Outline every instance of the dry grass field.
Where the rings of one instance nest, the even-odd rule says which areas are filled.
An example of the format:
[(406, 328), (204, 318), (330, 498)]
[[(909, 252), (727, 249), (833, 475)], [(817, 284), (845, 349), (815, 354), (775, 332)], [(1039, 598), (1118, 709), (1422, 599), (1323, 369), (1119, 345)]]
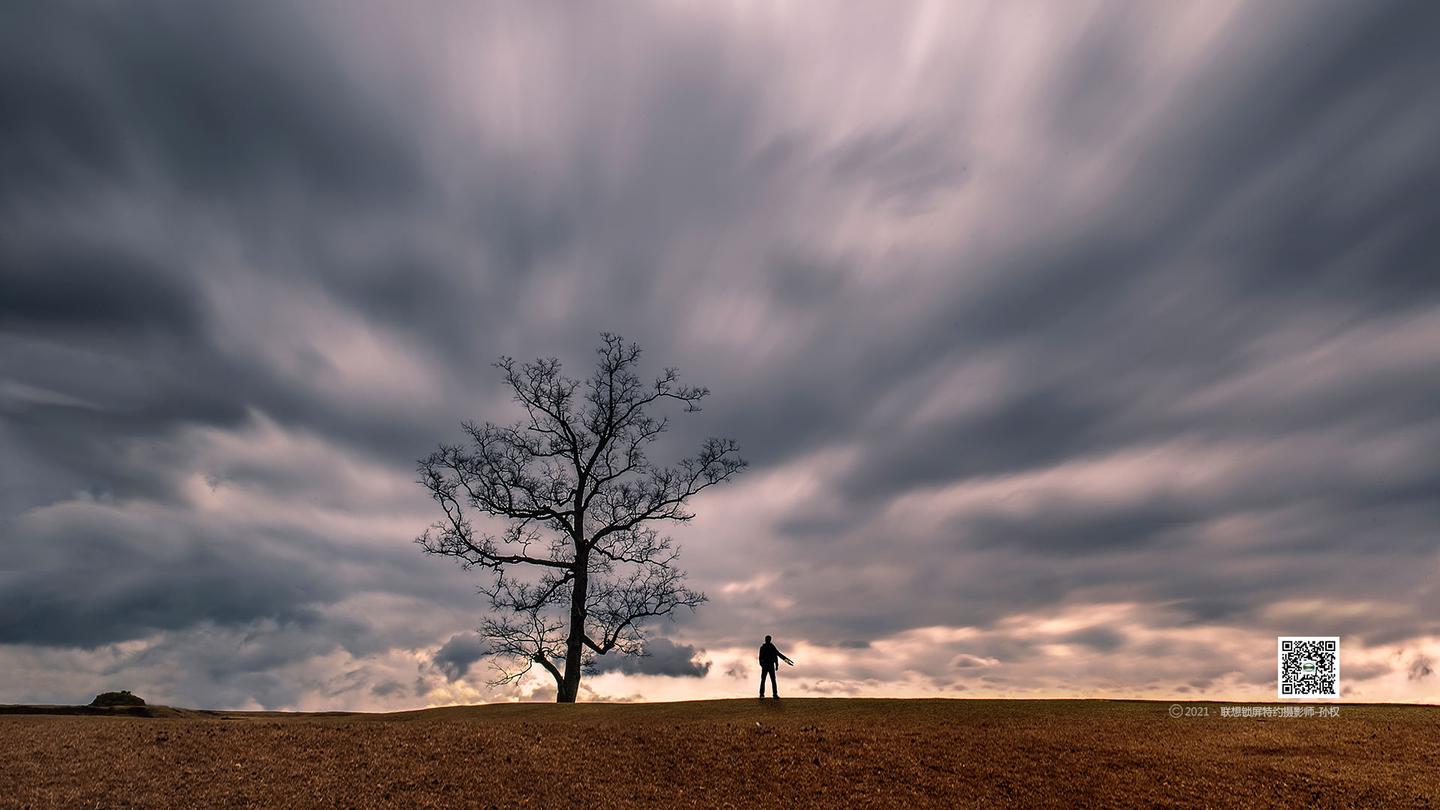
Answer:
[(1157, 807), (1289, 806), (1336, 807), (1428, 807), (1440, 802), (1440, 707), (1341, 705), (1339, 718), (1220, 718), (1218, 704), (1209, 704), (1211, 716), (1171, 718), (1166, 702), (798, 699), (759, 703), (753, 699), (663, 704), (521, 704), (451, 708), (383, 715), (219, 713), (150, 709), (160, 716), (20, 714), (0, 715), (0, 806), (9, 807), (443, 807), (582, 806), (807, 807), (898, 806)]

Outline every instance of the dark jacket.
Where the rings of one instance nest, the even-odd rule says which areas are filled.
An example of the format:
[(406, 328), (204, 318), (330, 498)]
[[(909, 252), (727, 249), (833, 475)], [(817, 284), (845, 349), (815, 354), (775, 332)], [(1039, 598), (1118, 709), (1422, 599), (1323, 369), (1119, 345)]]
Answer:
[(763, 669), (773, 669), (777, 668), (779, 659), (781, 654), (772, 642), (766, 642), (759, 648), (759, 663)]

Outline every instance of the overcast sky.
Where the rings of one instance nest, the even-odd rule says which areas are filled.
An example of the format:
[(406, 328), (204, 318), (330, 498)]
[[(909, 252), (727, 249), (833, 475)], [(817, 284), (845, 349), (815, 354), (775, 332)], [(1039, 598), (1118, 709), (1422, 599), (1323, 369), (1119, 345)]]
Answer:
[(493, 359), (555, 356), (584, 376), (603, 329), (641, 342), (647, 372), (670, 366), (713, 392), (701, 414), (672, 413), (674, 457), (713, 434), (737, 439), (751, 469), (693, 502), (698, 519), (672, 531), (706, 607), (653, 627), (650, 658), (610, 662), (581, 698), (664, 699), (752, 694), (757, 644), (767, 632), (800, 666), (780, 672), (786, 694), (1274, 697), (1276, 634), (1341, 635), (1345, 696), (1363, 700), (1440, 700), (1440, 191), (1440, 3), (772, 3), (17, 3), (0, 9), (0, 702), (76, 702), (116, 687), (174, 706), (379, 709), (547, 696), (542, 680), (496, 690), (473, 633), (484, 605), (474, 576), (410, 542), (439, 515), (415, 480), (415, 461), (470, 420), (511, 414)]

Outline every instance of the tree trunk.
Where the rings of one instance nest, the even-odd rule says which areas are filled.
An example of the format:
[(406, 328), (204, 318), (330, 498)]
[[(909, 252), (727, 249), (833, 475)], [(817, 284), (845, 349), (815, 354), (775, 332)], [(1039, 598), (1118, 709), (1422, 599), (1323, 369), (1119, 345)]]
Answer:
[(576, 703), (581, 676), (581, 666), (586, 615), (585, 606), (588, 589), (588, 557), (582, 553), (576, 560), (577, 568), (573, 586), (570, 616), (570, 630), (566, 645), (565, 669), (557, 693), (557, 703)]

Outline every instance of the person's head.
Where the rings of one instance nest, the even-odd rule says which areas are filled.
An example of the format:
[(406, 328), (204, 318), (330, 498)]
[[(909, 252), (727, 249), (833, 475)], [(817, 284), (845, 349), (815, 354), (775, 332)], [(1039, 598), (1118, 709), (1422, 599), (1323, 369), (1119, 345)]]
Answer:
[(769, 634), (765, 636), (765, 641), (768, 642), (766, 643), (771, 642), (772, 638)]

